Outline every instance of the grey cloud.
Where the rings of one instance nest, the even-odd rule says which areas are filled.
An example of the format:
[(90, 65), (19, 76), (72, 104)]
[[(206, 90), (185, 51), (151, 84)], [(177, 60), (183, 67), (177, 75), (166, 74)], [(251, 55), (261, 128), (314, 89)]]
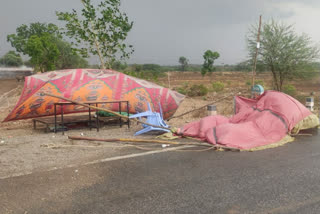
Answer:
[[(132, 63), (146, 63), (177, 64), (179, 56), (185, 56), (189, 59), (191, 63), (202, 63), (202, 55), (205, 50), (210, 49), (220, 52), (221, 57), (217, 63), (236, 63), (246, 58), (245, 37), (248, 27), (252, 24), (257, 23), (259, 15), (263, 13), (263, 19), (266, 20), (272, 17), (282, 19), (295, 16), (293, 10), (284, 10), (281, 8), (273, 8), (275, 3), (280, 2), (290, 4), (289, 0), (182, 0), (122, 0), (122, 8), (128, 15), (130, 20), (134, 21), (134, 26), (129, 35), (128, 42), (134, 45), (135, 51), (129, 62)], [(1, 0), (0, 13), (0, 56), (10, 49), (10, 45), (6, 41), (6, 35), (14, 32), (19, 25), (34, 22), (52, 22), (56, 24), (63, 25), (57, 19), (55, 15), (55, 11), (69, 11), (73, 8), (78, 10), (81, 6), (80, 0), (13, 0), (7, 1)], [(298, 2), (315, 7), (319, 7), (318, 1), (308, 0), (300, 1), (296, 0), (293, 2)], [(93, 0), (95, 3), (99, 0)]]

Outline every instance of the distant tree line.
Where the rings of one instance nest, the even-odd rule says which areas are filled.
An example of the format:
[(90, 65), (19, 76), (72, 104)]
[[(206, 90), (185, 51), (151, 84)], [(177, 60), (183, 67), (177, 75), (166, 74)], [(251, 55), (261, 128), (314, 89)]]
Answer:
[(19, 67), (23, 65), (23, 61), (20, 55), (21, 54), (18, 54), (14, 51), (8, 51), (5, 55), (0, 58), (0, 64), (1, 66), (10, 67)]

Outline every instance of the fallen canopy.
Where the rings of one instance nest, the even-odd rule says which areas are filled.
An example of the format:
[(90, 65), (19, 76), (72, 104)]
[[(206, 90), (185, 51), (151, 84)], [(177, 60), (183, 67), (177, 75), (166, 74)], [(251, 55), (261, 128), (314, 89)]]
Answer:
[[(41, 96), (41, 93), (44, 92), (65, 97), (79, 102), (98, 101), (129, 100), (129, 112), (132, 113), (142, 112), (147, 110), (147, 101), (151, 104), (154, 111), (159, 111), (159, 102), (164, 114), (164, 118), (167, 118), (174, 114), (179, 105), (184, 98), (184, 95), (178, 93), (150, 82), (129, 76), (122, 73), (111, 70), (83, 69), (73, 69), (67, 70), (53, 71), (26, 77), (23, 91), (19, 100), (15, 107), (4, 121), (8, 121), (54, 115), (54, 102), (65, 101), (47, 96)], [(64, 106), (64, 113), (71, 113), (87, 111), (87, 108), (77, 105)], [(103, 104), (98, 107), (103, 107), (115, 111), (119, 110), (118, 104)], [(121, 112), (126, 110), (126, 105), (121, 105)], [(57, 114), (61, 113), (60, 108), (57, 108)]]
[[(298, 101), (290, 96), (280, 92), (272, 91), (267, 91), (256, 99), (250, 99), (243, 97), (235, 97), (235, 114), (233, 117), (229, 118), (219, 115), (206, 117), (198, 121), (192, 122), (184, 126), (179, 130), (179, 134), (186, 136), (195, 137), (213, 144), (218, 144), (230, 147), (242, 149), (249, 149), (259, 147), (278, 142), (286, 136), (298, 123), (312, 114), (309, 110)], [(319, 120), (316, 120), (316, 124), (313, 124), (313, 127), (319, 125)]]

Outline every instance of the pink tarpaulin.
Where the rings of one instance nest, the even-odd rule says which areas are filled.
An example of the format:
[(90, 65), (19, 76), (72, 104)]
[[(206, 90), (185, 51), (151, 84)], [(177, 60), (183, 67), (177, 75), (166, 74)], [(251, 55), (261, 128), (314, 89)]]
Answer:
[(300, 121), (312, 113), (298, 101), (290, 96), (280, 92), (272, 91), (268, 91), (256, 99), (250, 99), (242, 97), (235, 97), (235, 109), (236, 113), (233, 117), (229, 118), (222, 116), (209, 116), (202, 119), (200, 121), (192, 122), (181, 128), (179, 132), (185, 136), (195, 137), (212, 144), (217, 144), (242, 149), (249, 149), (274, 143), (280, 140)]

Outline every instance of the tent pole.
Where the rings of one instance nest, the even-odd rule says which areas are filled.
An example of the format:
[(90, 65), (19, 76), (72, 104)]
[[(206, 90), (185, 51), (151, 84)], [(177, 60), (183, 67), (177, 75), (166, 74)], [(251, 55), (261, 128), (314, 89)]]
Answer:
[(259, 21), (259, 25), (257, 39), (256, 50), (254, 58), (254, 63), (252, 73), (252, 87), (253, 87), (255, 83), (256, 67), (258, 52), (258, 51), (260, 47), (260, 38), (261, 24), (261, 20), (262, 16), (260, 14)]

